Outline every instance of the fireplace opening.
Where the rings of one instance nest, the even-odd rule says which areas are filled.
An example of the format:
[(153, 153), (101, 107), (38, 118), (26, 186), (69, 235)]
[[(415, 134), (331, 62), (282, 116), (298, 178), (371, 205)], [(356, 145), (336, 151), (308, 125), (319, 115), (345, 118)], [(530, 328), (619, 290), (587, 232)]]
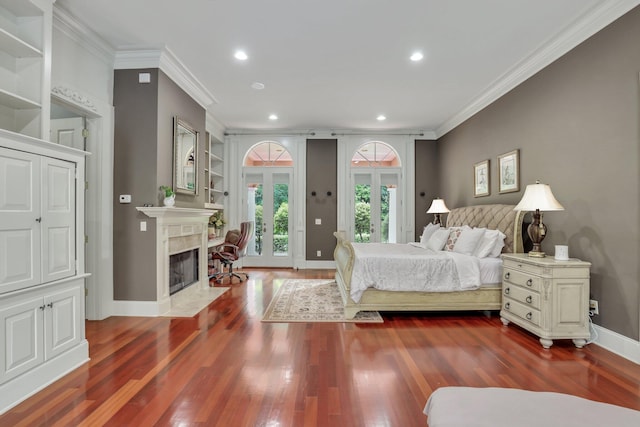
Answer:
[(169, 270), (169, 293), (172, 295), (194, 284), (199, 282), (199, 264), (198, 260), (199, 256), (199, 247), (191, 250), (172, 255), (170, 255)]

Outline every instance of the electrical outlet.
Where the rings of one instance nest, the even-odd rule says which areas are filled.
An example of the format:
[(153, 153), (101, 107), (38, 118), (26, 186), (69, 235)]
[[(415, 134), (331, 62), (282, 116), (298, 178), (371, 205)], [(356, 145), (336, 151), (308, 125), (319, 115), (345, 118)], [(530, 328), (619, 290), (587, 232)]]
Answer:
[(317, 257), (321, 257), (322, 255), (320, 250), (318, 250), (317, 253)]
[(598, 301), (596, 300), (591, 300), (593, 299), (589, 300), (589, 309), (593, 314), (594, 315), (598, 315), (599, 313)]

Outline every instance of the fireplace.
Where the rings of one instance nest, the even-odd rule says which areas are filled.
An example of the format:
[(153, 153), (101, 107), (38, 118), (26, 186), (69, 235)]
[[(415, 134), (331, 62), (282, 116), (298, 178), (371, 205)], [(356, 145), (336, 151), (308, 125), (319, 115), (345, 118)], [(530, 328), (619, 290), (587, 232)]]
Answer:
[(156, 300), (150, 304), (140, 305), (135, 314), (128, 310), (128, 314), (139, 315), (161, 315), (170, 311), (172, 306), (172, 300), (182, 297), (189, 293), (208, 288), (209, 284), (207, 273), (207, 255), (208, 249), (207, 222), (213, 211), (204, 209), (172, 207), (137, 207), (136, 209), (151, 218), (155, 218), (156, 250), (156, 263), (155, 267), (156, 289)]
[(169, 256), (169, 294), (172, 295), (194, 284), (197, 284), (199, 280), (199, 248), (195, 248), (190, 250), (175, 254)]

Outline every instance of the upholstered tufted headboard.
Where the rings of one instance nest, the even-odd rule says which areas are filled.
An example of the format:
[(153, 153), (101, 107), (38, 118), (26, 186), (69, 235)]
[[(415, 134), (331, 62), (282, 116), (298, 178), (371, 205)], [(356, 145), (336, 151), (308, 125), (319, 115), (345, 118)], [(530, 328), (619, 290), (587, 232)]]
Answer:
[(447, 218), (447, 227), (467, 225), (471, 227), (481, 227), (499, 230), (505, 234), (505, 245), (503, 249), (503, 253), (522, 253), (524, 249), (522, 237), (522, 229), (523, 219), (526, 212), (514, 210), (515, 205), (494, 204), (490, 205), (481, 205), (464, 207), (452, 209)]

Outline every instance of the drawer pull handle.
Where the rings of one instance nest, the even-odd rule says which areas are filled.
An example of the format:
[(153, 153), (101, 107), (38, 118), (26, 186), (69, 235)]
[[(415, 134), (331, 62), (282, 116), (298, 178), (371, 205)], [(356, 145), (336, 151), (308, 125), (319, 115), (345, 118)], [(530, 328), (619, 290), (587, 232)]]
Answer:
[(530, 312), (526, 314), (526, 318), (527, 320), (531, 320), (532, 318), (532, 313)]
[(510, 292), (510, 288), (508, 286), (507, 288), (505, 288), (504, 292), (507, 296)]
[(526, 301), (527, 303), (531, 303), (532, 301), (532, 295), (531, 297), (530, 295), (526, 297)]
[(47, 304), (47, 307), (52, 308), (54, 304), (52, 303), (54, 302), (51, 302)]
[(533, 281), (531, 278), (527, 280), (526, 285), (530, 287), (532, 286), (533, 282)]
[(522, 264), (518, 264), (518, 267), (521, 268), (522, 268)]
[(509, 279), (510, 275), (510, 272), (508, 272), (504, 275), (505, 279)]
[(508, 302), (506, 303), (505, 304), (505, 309), (509, 310), (510, 308), (510, 303)]

